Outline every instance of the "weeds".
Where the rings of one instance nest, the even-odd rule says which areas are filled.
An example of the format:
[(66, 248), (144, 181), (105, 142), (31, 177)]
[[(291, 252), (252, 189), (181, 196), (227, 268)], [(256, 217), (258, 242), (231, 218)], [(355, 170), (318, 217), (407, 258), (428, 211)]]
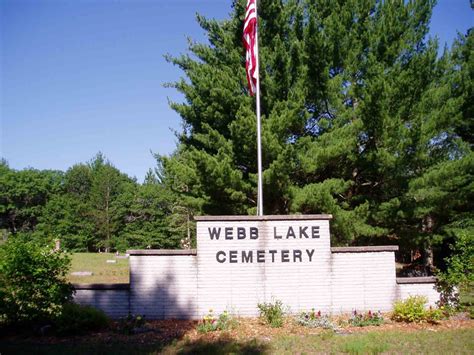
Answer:
[(283, 304), (281, 300), (277, 300), (272, 303), (271, 302), (265, 303), (259, 303), (257, 306), (259, 310), (261, 318), (269, 325), (274, 328), (280, 328), (283, 324), (283, 318), (285, 313), (283, 308)]

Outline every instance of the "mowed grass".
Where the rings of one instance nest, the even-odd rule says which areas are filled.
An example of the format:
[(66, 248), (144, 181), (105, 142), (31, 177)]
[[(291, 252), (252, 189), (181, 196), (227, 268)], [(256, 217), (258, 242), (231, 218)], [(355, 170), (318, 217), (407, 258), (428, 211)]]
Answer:
[[(71, 269), (67, 279), (73, 283), (84, 283), (88, 284), (95, 283), (104, 283), (108, 284), (115, 283), (129, 283), (129, 262), (128, 258), (116, 258), (115, 254), (111, 253), (72, 253)], [(71, 273), (78, 271), (89, 271), (94, 274), (91, 276), (72, 276)], [(107, 260), (116, 260), (116, 263), (107, 263)]]
[(274, 352), (282, 354), (303, 353), (341, 353), (364, 354), (393, 353), (428, 354), (428, 353), (447, 354), (451, 353), (462, 354), (474, 354), (474, 329), (444, 330), (434, 330), (418, 330), (409, 332), (405, 331), (376, 331), (346, 335), (339, 335), (333, 332), (325, 332), (319, 335), (313, 335), (302, 338), (293, 335), (282, 337), (271, 342), (271, 348)]

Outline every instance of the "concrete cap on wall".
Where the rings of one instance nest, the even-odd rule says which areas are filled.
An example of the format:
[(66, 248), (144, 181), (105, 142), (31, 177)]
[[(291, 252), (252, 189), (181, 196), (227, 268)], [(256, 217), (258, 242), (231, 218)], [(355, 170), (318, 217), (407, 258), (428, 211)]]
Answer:
[(262, 216), (250, 215), (233, 215), (211, 216), (194, 216), (194, 220), (199, 221), (275, 221), (298, 220), (329, 220), (334, 217), (330, 214), (314, 214), (310, 215), (266, 215)]
[(353, 253), (374, 252), (386, 252), (390, 251), (394, 252), (399, 250), (399, 247), (395, 245), (387, 245), (383, 246), (364, 246), (342, 247), (332, 247), (331, 250), (332, 253)]
[(164, 256), (169, 255), (197, 255), (197, 253), (196, 249), (176, 249), (172, 250), (168, 249), (145, 249), (143, 250), (127, 250), (126, 253), (130, 255), (160, 255)]
[(397, 284), (419, 284), (432, 283), (436, 283), (437, 279), (436, 277), (432, 276), (429, 276), (425, 277), (397, 277), (396, 280)]
[(130, 288), (130, 284), (118, 283), (116, 284), (72, 284), (75, 290), (127, 290)]

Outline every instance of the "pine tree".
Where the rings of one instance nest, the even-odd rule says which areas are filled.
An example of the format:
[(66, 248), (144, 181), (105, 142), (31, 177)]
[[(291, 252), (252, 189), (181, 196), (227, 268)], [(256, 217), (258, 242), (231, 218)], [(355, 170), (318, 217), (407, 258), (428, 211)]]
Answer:
[[(459, 74), (462, 85), (453, 85), (453, 61), (449, 51), (439, 58), (436, 40), (427, 40), (428, 26), (434, 1), (326, 1), (322, 0), (290, 1), (261, 0), (259, 4), (260, 67), (265, 214), (310, 213), (333, 213), (332, 235), (338, 243), (352, 243), (381, 236), (411, 240), (434, 231), (422, 227), (416, 204), (409, 196), (410, 181), (419, 178), (442, 162), (454, 160), (463, 155), (466, 138), (456, 128), (456, 122), (466, 122), (459, 117), (463, 107), (469, 116), (468, 86), (472, 83), (465, 71)], [(235, 1), (230, 19), (220, 22), (198, 16), (197, 20), (208, 36), (209, 44), (189, 42), (189, 54), (167, 58), (183, 70), (185, 78), (169, 85), (184, 94), (185, 103), (171, 103), (184, 121), (178, 149), (172, 156), (158, 158), (171, 187), (181, 198), (181, 203), (188, 206), (193, 201), (196, 214), (254, 214), (256, 202), (256, 132), (254, 98), (248, 96), (241, 39), (245, 1)], [(470, 52), (463, 46), (458, 55), (463, 62)]]

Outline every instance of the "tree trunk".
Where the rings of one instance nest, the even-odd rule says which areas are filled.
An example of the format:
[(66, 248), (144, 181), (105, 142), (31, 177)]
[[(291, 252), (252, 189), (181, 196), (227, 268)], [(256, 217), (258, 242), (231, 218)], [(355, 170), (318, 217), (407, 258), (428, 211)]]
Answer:
[(110, 229), (109, 212), (109, 208), (110, 190), (110, 186), (107, 186), (106, 201), (106, 206), (105, 210), (106, 214), (106, 245), (105, 252), (109, 252), (110, 242)]
[[(427, 236), (427, 240), (425, 242), (423, 246), (423, 263), (425, 270), (428, 275), (432, 274), (434, 268), (433, 251), (430, 236)], [(432, 216), (428, 215), (423, 218), (422, 227), (422, 231), (426, 234), (431, 234), (433, 230), (434, 225), (434, 221)]]

